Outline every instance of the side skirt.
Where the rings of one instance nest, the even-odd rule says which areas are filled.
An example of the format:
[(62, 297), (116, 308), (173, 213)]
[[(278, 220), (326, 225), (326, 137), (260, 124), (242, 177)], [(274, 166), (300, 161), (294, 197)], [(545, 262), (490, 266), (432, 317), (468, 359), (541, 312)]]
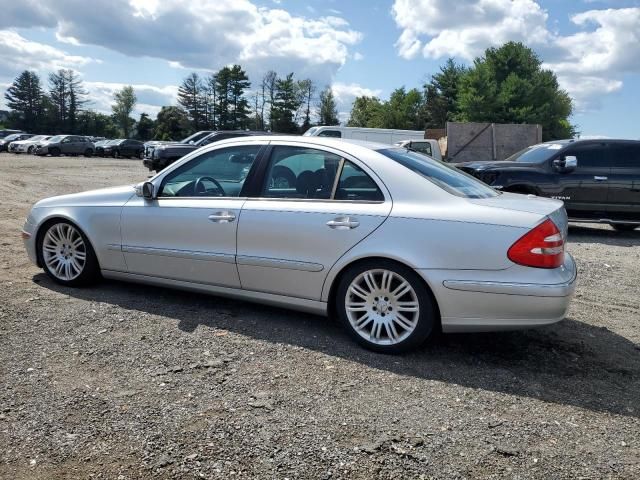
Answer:
[(325, 302), (311, 300), (265, 293), (197, 283), (129, 273), (107, 270), (102, 270), (103, 277), (110, 279), (145, 284), (154, 285), (216, 295), (263, 304), (286, 308), (324, 316), (328, 316), (327, 303)]

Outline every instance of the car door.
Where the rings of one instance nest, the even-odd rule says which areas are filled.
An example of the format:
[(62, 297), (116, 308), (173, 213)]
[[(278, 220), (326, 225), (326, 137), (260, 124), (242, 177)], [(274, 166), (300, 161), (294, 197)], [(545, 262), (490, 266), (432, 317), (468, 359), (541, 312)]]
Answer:
[(229, 287), (240, 287), (236, 261), (236, 239), (237, 227), (242, 205), (245, 201), (243, 187), (262, 145), (258, 143), (246, 144), (206, 151), (153, 180), (156, 198), (149, 200), (135, 196), (123, 207), (121, 227), (122, 237), (122, 250), (130, 273), (205, 284)]
[(624, 220), (640, 221), (640, 142), (611, 142), (609, 150), (611, 161), (611, 172), (609, 176), (608, 202), (608, 218)]
[[(606, 143), (602, 142), (577, 143), (565, 149), (557, 156), (552, 159), (550, 167), (552, 169), (556, 185), (554, 197), (564, 201), (569, 217), (582, 218), (602, 218), (606, 211), (609, 184), (610, 164)], [(564, 169), (558, 166), (554, 160), (561, 160), (570, 156), (575, 156), (577, 160), (577, 166), (572, 169)]]
[(249, 198), (243, 207), (238, 229), (238, 269), (243, 289), (308, 299), (319, 300), (327, 273), (340, 257), (375, 230), (389, 215), (391, 208), (391, 198), (379, 179), (361, 162), (335, 149), (306, 145), (302, 143), (278, 143), (271, 146), (261, 165), (264, 171), (257, 198)]

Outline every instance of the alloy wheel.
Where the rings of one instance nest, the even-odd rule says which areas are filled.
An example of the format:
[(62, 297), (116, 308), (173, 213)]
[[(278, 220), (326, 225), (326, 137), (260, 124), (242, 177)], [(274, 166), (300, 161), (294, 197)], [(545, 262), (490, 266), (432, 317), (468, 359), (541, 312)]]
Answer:
[(347, 318), (355, 332), (368, 341), (376, 345), (394, 345), (401, 342), (413, 333), (418, 323), (420, 312), (420, 305), (417, 294), (410, 282), (396, 272), (384, 269), (366, 270), (354, 278), (347, 290), (345, 300), (345, 307)]
[(87, 249), (84, 239), (78, 230), (70, 224), (64, 223), (58, 223), (51, 226), (45, 234), (42, 245), (42, 249), (43, 259), (50, 273), (58, 279), (64, 281), (70, 281), (76, 279), (83, 271), (85, 267), (87, 258)]

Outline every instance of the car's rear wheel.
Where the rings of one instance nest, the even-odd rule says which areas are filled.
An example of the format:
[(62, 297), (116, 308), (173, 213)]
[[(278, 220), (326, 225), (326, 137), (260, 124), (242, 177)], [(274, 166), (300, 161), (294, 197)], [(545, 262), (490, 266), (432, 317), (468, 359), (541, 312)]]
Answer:
[(632, 231), (639, 227), (640, 225), (636, 224), (612, 224), (612, 226), (615, 230), (620, 231), (626, 231), (624, 232)]
[(359, 343), (369, 349), (384, 353), (398, 353), (418, 347), (426, 340), (433, 331), (437, 323), (437, 312), (433, 298), (421, 279), (412, 269), (392, 261), (382, 260), (373, 260), (354, 265), (346, 271), (340, 280), (335, 298), (337, 313), (350, 335)]
[(28, 146), (28, 150), (27, 152), (28, 154), (32, 154), (33, 153), (35, 148), (34, 146), (30, 146), (29, 148)]
[(63, 285), (74, 286), (81, 286), (89, 284), (96, 280), (101, 274), (96, 256), (87, 238), (77, 227), (66, 221), (57, 221), (48, 225), (39, 242), (39, 251), (43, 268), (48, 275), (55, 281)]
[(89, 148), (85, 150), (84, 155), (86, 157), (92, 157), (93, 155), (93, 150)]

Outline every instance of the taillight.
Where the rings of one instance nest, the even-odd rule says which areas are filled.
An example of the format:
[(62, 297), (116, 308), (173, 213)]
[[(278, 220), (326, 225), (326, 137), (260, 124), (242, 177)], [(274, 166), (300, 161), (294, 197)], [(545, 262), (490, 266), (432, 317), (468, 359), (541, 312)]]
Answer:
[(513, 262), (521, 265), (542, 268), (556, 268), (560, 266), (564, 263), (564, 240), (560, 231), (556, 225), (549, 219), (548, 219), (526, 234), (513, 244), (508, 251), (508, 258)]

